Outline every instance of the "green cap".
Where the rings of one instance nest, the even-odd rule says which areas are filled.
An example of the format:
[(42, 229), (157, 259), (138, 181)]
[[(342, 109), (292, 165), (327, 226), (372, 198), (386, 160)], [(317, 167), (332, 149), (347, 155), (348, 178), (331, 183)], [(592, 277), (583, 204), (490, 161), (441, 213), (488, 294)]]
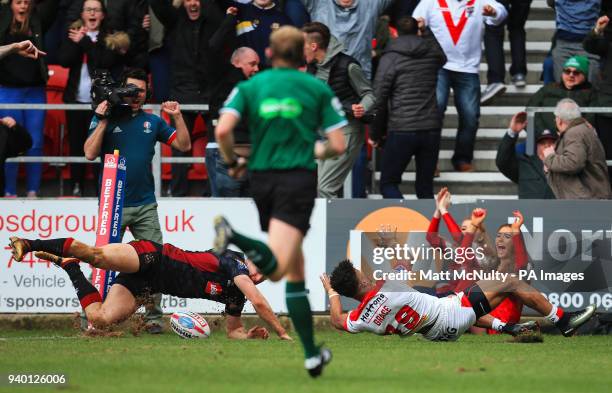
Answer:
[(586, 76), (588, 76), (589, 66), (589, 60), (586, 56), (582, 56), (576, 55), (578, 56), (573, 56), (566, 60), (563, 66), (564, 69), (571, 67), (576, 69), (582, 73)]

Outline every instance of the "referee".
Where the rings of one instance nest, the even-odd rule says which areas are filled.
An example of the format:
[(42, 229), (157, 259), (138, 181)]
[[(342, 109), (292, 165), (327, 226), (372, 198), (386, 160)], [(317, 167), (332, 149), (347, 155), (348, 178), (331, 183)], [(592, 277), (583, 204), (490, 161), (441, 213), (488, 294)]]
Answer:
[[(290, 317), (303, 345), (305, 354), (305, 367), (312, 377), (318, 377), (331, 358), (331, 351), (315, 346), (312, 316), (305, 283), (302, 242), (310, 226), (309, 222), (317, 192), (316, 159), (325, 159), (344, 153), (345, 141), (342, 129), (347, 123), (339, 101), (328, 86), (311, 75), (297, 71), (304, 62), (304, 40), (302, 32), (294, 27), (284, 26), (272, 33), (266, 55), (270, 58), (273, 68), (258, 74), (249, 80), (238, 84), (227, 99), (215, 132), (217, 141), (224, 159), (234, 175), (238, 176), (245, 170), (246, 158), (235, 156), (233, 130), (243, 117), (247, 120), (252, 144), (252, 152), (248, 160), (252, 195), (258, 208), (261, 228), (269, 233), (268, 245), (240, 234), (233, 230), (222, 216), (215, 219), (216, 238), (214, 247), (221, 253), (230, 242), (242, 249), (264, 274), (275, 282), (286, 276), (286, 302)], [(319, 129), (326, 134), (325, 142), (317, 141)]]

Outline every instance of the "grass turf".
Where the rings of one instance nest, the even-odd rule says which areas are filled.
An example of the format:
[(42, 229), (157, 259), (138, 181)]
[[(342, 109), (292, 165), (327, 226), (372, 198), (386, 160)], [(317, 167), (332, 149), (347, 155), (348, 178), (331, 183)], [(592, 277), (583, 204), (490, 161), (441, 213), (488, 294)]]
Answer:
[[(567, 339), (559, 336), (545, 336), (542, 344), (521, 344), (508, 342), (508, 336), (464, 336), (456, 343), (431, 343), (415, 337), (404, 339), (394, 336), (352, 335), (326, 331), (317, 333), (317, 338), (333, 349), (334, 358), (321, 379), (311, 380), (304, 371), (300, 345), (277, 340), (240, 342), (227, 340), (221, 332), (215, 332), (208, 340), (183, 340), (171, 332), (158, 336), (143, 335), (138, 337), (127, 335), (117, 338), (86, 338), (68, 331), (2, 331), (0, 335), (0, 392), (44, 392), (48, 391), (91, 392), (233, 392), (248, 393), (271, 392), (421, 392), (591, 392), (610, 392), (612, 388), (612, 336), (584, 336)], [(69, 385), (61, 387), (16, 387), (7, 385), (6, 373), (66, 373)]]

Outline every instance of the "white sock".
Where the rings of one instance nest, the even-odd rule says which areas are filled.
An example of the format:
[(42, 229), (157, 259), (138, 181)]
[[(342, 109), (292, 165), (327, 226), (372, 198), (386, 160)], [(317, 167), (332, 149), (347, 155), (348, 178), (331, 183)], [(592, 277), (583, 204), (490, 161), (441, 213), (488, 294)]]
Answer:
[(550, 313), (545, 317), (553, 323), (557, 323), (559, 320), (558, 311), (558, 307), (554, 305), (552, 305), (552, 308)]
[(507, 323), (500, 320), (496, 318), (495, 317), (492, 323), (492, 329), (498, 331), (502, 331), (503, 327), (506, 326)]

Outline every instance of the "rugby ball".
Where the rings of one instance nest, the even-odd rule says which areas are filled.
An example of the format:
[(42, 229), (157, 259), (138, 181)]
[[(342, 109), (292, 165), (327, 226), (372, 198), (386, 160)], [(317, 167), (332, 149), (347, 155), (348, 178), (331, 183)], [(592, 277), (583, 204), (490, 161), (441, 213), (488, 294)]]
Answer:
[(211, 335), (210, 327), (205, 319), (199, 314), (192, 312), (174, 312), (170, 319), (170, 324), (173, 331), (182, 338), (207, 338)]

